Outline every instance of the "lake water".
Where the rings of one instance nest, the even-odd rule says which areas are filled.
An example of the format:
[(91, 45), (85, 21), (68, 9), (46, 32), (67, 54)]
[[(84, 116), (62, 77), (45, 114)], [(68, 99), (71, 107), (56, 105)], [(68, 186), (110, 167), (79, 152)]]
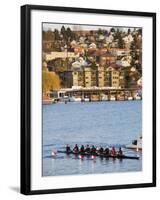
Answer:
[[(76, 174), (96, 174), (118, 172), (142, 171), (142, 157), (141, 152), (136, 152), (132, 150), (128, 150), (123, 147), (135, 139), (142, 133), (142, 101), (111, 101), (109, 102), (95, 102), (75, 103), (71, 102), (66, 104), (60, 103), (49, 105), (43, 105), (43, 171), (43, 176), (75, 175)], [(114, 145), (117, 148), (122, 145), (124, 153), (128, 155), (140, 155), (140, 160), (131, 160), (125, 159), (121, 160), (115, 159), (102, 159), (98, 157), (94, 160), (88, 158), (80, 159), (74, 155), (66, 155), (62, 153), (58, 153), (54, 159), (51, 155), (51, 151), (63, 150), (66, 144), (69, 144), (72, 148), (75, 144), (82, 145), (87, 145), (86, 144), (105, 147)]]

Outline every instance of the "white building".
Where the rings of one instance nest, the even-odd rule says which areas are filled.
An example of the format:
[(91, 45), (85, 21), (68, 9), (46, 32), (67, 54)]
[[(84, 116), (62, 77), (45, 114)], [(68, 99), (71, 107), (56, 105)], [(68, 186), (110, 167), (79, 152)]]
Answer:
[(130, 65), (130, 63), (126, 60), (118, 60), (117, 59), (116, 64), (121, 66), (124, 67), (129, 67)]
[(68, 58), (66, 57), (71, 58), (75, 58), (76, 56), (77, 55), (73, 52), (52, 52), (50, 53), (45, 53), (44, 56), (45, 60), (48, 61), (58, 58)]

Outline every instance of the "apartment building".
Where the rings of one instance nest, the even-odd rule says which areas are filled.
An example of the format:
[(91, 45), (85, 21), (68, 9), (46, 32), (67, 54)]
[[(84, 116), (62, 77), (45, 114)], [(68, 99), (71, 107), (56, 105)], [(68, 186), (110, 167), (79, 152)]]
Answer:
[(120, 86), (120, 72), (112, 67), (105, 68), (104, 66), (98, 66), (97, 70), (95, 70), (91, 69), (93, 68), (87, 67), (82, 70), (79, 70), (81, 69), (72, 72), (73, 78), (73, 86), (77, 86), (88, 87), (95, 87), (93, 86), (100, 87), (114, 87), (116, 88)]
[(84, 87), (85, 86), (84, 79), (84, 74), (83, 70), (75, 70), (77, 71), (73, 71), (72, 74), (73, 86), (80, 86)]

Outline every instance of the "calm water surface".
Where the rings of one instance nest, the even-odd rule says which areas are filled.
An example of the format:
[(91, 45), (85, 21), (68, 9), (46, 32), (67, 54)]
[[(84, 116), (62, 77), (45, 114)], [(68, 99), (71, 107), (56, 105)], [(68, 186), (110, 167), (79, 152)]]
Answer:
[(139, 171), (142, 170), (142, 156), (140, 152), (138, 153), (131, 150), (123, 149), (127, 155), (139, 155), (141, 160), (126, 160), (128, 159), (120, 160), (106, 159), (96, 158), (94, 161), (90, 158), (85, 158), (82, 160), (73, 155), (66, 155), (62, 153), (58, 153), (55, 159), (51, 155), (51, 151), (63, 150), (65, 145), (70, 144), (72, 148), (77, 143), (78, 145), (87, 144), (104, 147), (113, 145), (118, 148), (120, 146), (124, 147), (127, 144), (138, 137), (142, 132), (142, 101), (117, 101), (113, 102), (102, 102), (68, 103), (66, 104), (60, 103), (49, 105), (43, 105), (43, 172), (43, 176), (69, 175), (74, 174), (87, 174), (119, 172)]

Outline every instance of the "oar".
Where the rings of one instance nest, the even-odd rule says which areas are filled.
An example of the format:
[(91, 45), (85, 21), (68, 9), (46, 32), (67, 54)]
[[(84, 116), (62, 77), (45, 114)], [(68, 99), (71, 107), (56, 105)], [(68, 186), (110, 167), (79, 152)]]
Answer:
[(96, 158), (96, 155), (92, 155), (91, 158), (94, 159)]
[(57, 152), (51, 152), (52, 157), (53, 156), (57, 156)]
[(79, 157), (81, 159), (85, 158), (83, 157), (85, 156), (80, 154)]
[(57, 156), (57, 152), (58, 151), (54, 150), (54, 146), (53, 148), (53, 151), (51, 153), (52, 156), (55, 157)]

